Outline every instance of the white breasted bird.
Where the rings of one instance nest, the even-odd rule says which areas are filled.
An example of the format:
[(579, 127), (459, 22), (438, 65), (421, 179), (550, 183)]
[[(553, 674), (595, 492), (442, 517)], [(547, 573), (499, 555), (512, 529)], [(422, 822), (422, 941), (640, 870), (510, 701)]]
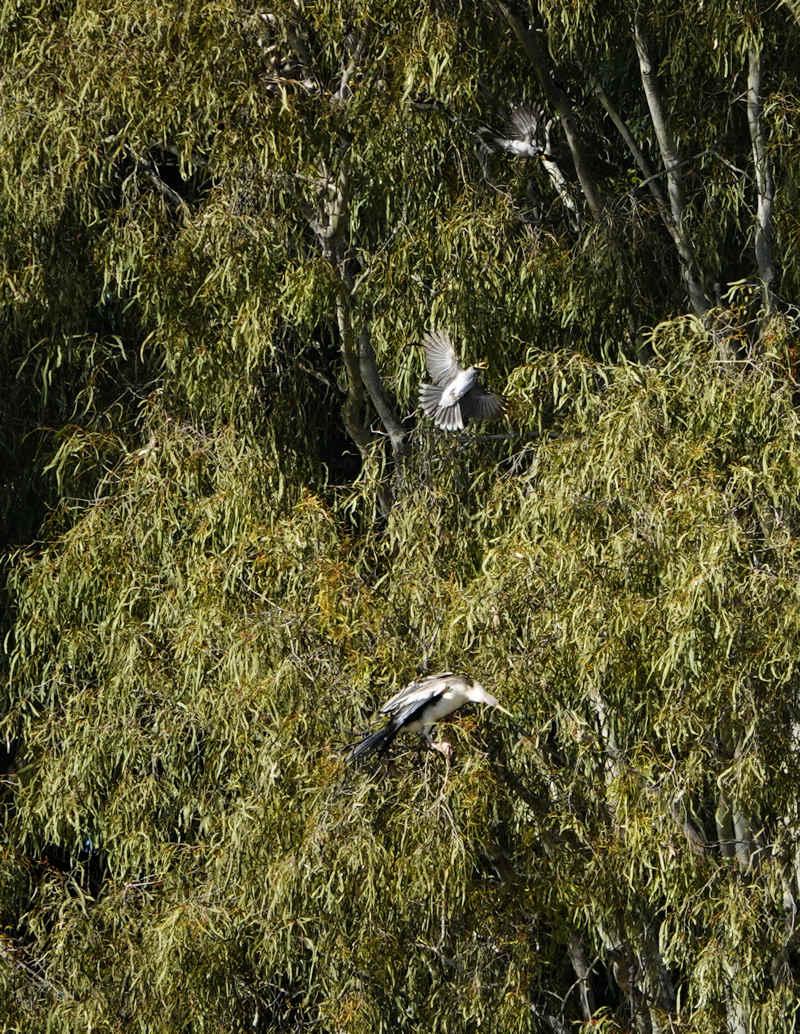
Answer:
[(426, 676), (407, 685), (381, 707), (381, 713), (389, 717), (385, 727), (367, 736), (352, 748), (348, 756), (348, 761), (356, 760), (376, 751), (385, 751), (400, 732), (406, 730), (421, 733), (428, 746), (448, 756), (449, 744), (437, 744), (432, 741), (431, 730), (436, 723), (469, 702), (479, 703), (496, 708), (507, 715), (511, 714), (478, 683), (467, 677), (447, 672)]
[(460, 367), (450, 336), (446, 331), (438, 330), (426, 334), (423, 339), (427, 369), (433, 383), (423, 382), (420, 388), (420, 404), (424, 412), (442, 430), (462, 430), (469, 420), (496, 420), (504, 414), (504, 403), (501, 396), (486, 391), (478, 384), (478, 370), (485, 366), (481, 362), (467, 368)]

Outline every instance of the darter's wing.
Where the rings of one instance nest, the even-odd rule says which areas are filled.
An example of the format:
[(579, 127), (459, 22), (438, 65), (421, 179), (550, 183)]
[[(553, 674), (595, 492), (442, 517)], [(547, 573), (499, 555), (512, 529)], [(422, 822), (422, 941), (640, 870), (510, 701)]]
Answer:
[(392, 714), (409, 704), (416, 702), (425, 702), (441, 692), (446, 688), (448, 679), (453, 673), (446, 672), (438, 674), (426, 676), (407, 685), (396, 694), (381, 707), (381, 714)]

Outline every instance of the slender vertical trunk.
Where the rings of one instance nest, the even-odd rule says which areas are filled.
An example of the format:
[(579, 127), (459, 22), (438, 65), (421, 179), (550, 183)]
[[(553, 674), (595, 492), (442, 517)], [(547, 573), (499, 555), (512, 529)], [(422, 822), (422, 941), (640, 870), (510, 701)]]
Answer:
[[(376, 439), (369, 425), (368, 407), (371, 400), (391, 440), (395, 461), (399, 460), (405, 452), (405, 432), (395, 417), (384, 390), (367, 330), (361, 330), (357, 343), (353, 323), (353, 301), (344, 278), (340, 284), (336, 302), (336, 313), (343, 360), (347, 374), (347, 392), (342, 410), (342, 418), (348, 434), (361, 453), (362, 459), (366, 459)], [(380, 511), (385, 517), (390, 512), (394, 502), (393, 490), (387, 482), (378, 487), (378, 502)]]
[[(322, 254), (330, 264), (336, 276), (336, 322), (343, 361), (347, 376), (347, 390), (341, 416), (347, 433), (359, 449), (362, 459), (366, 459), (379, 436), (371, 427), (370, 404), (373, 408), (391, 445), (393, 460), (397, 466), (406, 452), (406, 432), (391, 403), (380, 374), (368, 327), (360, 317), (354, 269), (356, 264), (349, 238), (352, 183), (347, 147), (342, 146), (338, 171), (335, 176), (325, 162), (321, 162), (318, 195), (315, 204), (306, 206), (306, 218), (316, 237)], [(351, 80), (364, 54), (367, 37), (363, 34), (342, 66), (338, 89), (330, 96), (333, 107), (346, 107), (352, 95)], [(294, 26), (290, 43), (301, 63), (310, 71), (311, 60), (303, 33)], [(393, 490), (387, 482), (378, 486), (378, 500), (381, 511), (386, 516), (393, 504)]]
[(377, 367), (377, 362), (374, 349), (372, 345), (369, 330), (365, 327), (359, 332), (359, 365), (360, 377), (391, 443), (393, 455), (397, 461), (406, 452), (406, 431), (399, 421), (389, 400)]
[(703, 289), (698, 275), (696, 258), (684, 228), (684, 202), (681, 177), (676, 147), (668, 123), (657, 78), (649, 52), (638, 13), (634, 20), (634, 36), (642, 83), (667, 178), (667, 191), (674, 230), (673, 239), (677, 249), (683, 278), (686, 285), (692, 307), (697, 315), (703, 316), (711, 306)]
[(772, 253), (772, 207), (774, 196), (774, 186), (767, 154), (766, 140), (762, 117), (761, 88), (761, 48), (752, 44), (748, 51), (748, 73), (747, 106), (748, 122), (752, 147), (757, 193), (757, 206), (755, 228), (755, 254), (758, 272), (762, 285), (764, 311), (768, 315), (773, 306), (772, 287), (775, 276)]
[(744, 871), (750, 868), (753, 856), (753, 837), (751, 823), (749, 817), (740, 806), (734, 805), (732, 817), (735, 836), (735, 855), (740, 866)]
[[(671, 979), (660, 952), (650, 924), (644, 921), (630, 930), (627, 938), (618, 931), (599, 931), (609, 951), (615, 978), (629, 998), (636, 1028), (640, 1034), (665, 1034), (670, 1028), (662, 1023), (662, 1017), (672, 1014), (675, 1008), (675, 994)], [(617, 778), (623, 773), (624, 757), (620, 749), (606, 702), (600, 690), (595, 688), (590, 693), (590, 700), (596, 716), (601, 740), (604, 748), (606, 784)], [(686, 817), (681, 824), (693, 850), (700, 852), (705, 851), (705, 842)], [(623, 836), (622, 823), (613, 806), (609, 808), (612, 823)]]
[[(676, 1006), (676, 997), (674, 985), (657, 944), (657, 940), (651, 927), (646, 930), (643, 946), (640, 953), (641, 963), (644, 973), (643, 986), (647, 1000), (650, 1004), (650, 1020), (654, 1034), (665, 1034), (673, 1028), (669, 1017), (674, 1013)], [(665, 1016), (667, 1022), (662, 1022)]]
[[(753, 832), (751, 818), (744, 809), (743, 803), (735, 798), (729, 803), (725, 796), (720, 794), (715, 815), (718, 830), (725, 833), (727, 839), (733, 832), (733, 842), (725, 853), (725, 857), (735, 860), (740, 870), (745, 873), (751, 869), (758, 844), (758, 833)], [(726, 994), (726, 1010), (728, 1014), (728, 1030), (733, 1034), (749, 1034), (751, 1006), (749, 995), (746, 962), (735, 948), (729, 948), (722, 962), (728, 979)], [(732, 737), (729, 731), (721, 737), (720, 757), (727, 761), (740, 757), (745, 748), (746, 737), (740, 739), (732, 749)]]
[(597, 933), (603, 945), (616, 984), (627, 999), (633, 1026), (637, 1034), (653, 1034), (653, 1027), (647, 1002), (640, 986), (643, 974), (641, 965), (630, 945), (620, 934), (618, 930), (604, 927), (600, 922), (595, 924)]
[(736, 837), (733, 825), (732, 813), (729, 802), (724, 795), (720, 794), (718, 798), (715, 814), (715, 822), (720, 852), (722, 857), (728, 859), (733, 859), (736, 853), (735, 848), (735, 841)]
[[(750, 1034), (749, 1008), (738, 996), (735, 987), (731, 986), (726, 993), (727, 1030), (732, 1034)], [(733, 986), (740, 967), (727, 966), (728, 975)]]
[[(308, 220), (317, 237), (322, 253), (335, 269), (337, 277), (336, 320), (343, 360), (347, 376), (347, 391), (342, 412), (345, 429), (365, 460), (377, 436), (370, 427), (369, 404), (373, 406), (390, 442), (395, 465), (399, 464), (406, 453), (406, 433), (392, 406), (382, 380), (367, 325), (357, 328), (357, 302), (352, 257), (345, 242), (349, 219), (350, 173), (347, 161), (343, 160), (335, 180), (326, 173), (322, 178), (322, 199), (318, 213), (309, 209)], [(393, 491), (388, 483), (382, 483), (378, 491), (379, 507), (384, 516), (392, 509)]]
[(363, 413), (365, 401), (363, 387), (360, 378), (350, 312), (346, 299), (340, 295), (336, 301), (336, 315), (343, 360), (347, 374), (347, 393), (343, 406), (343, 419), (347, 432), (363, 454), (371, 442), (371, 436), (364, 424)]

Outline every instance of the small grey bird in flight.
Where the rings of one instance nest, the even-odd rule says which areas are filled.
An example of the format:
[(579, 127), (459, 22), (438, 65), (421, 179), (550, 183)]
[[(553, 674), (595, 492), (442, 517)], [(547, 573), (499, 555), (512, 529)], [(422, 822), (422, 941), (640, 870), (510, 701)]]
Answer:
[(437, 426), (444, 430), (462, 430), (468, 420), (479, 420), (488, 421), (498, 419), (504, 414), (504, 404), (502, 396), (483, 390), (478, 383), (478, 370), (484, 368), (484, 364), (478, 363), (465, 369), (460, 366), (450, 337), (446, 331), (439, 330), (424, 334), (423, 343), (427, 368), (433, 384), (423, 382), (420, 388), (420, 404), (425, 414), (432, 419)]
[(411, 682), (382, 706), (381, 713), (388, 716), (387, 724), (381, 729), (365, 737), (350, 751), (347, 760), (353, 761), (379, 750), (386, 751), (398, 733), (404, 730), (421, 733), (428, 746), (448, 756), (450, 749), (449, 744), (433, 743), (431, 731), (436, 722), (452, 713), (468, 702), (480, 703), (497, 708), (508, 716), (508, 711), (478, 683), (467, 677), (446, 672), (430, 675)]

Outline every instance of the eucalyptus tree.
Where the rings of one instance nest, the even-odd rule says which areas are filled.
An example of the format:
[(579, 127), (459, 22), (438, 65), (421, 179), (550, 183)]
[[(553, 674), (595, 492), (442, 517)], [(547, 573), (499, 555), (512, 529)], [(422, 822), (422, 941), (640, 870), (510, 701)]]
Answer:
[[(118, 1), (0, 6), (1, 368), (10, 387), (0, 412), (9, 553), (0, 882), (0, 1017), (8, 1031), (524, 1031), (586, 1029), (699, 1032), (792, 1030), (797, 1009), (798, 817), (797, 813), (798, 455), (796, 410), (797, 24), (790, 7), (540, 3), (442, 4), (435, 0), (281, 0), (267, 7), (220, 0), (199, 7)], [(452, 762), (412, 750), (348, 769), (345, 748), (382, 699), (439, 668), (467, 669), (514, 714), (447, 728)], [(425, 331), (446, 325), (464, 346), (464, 362), (485, 355), (509, 403), (508, 428), (448, 435), (413, 419)]]

